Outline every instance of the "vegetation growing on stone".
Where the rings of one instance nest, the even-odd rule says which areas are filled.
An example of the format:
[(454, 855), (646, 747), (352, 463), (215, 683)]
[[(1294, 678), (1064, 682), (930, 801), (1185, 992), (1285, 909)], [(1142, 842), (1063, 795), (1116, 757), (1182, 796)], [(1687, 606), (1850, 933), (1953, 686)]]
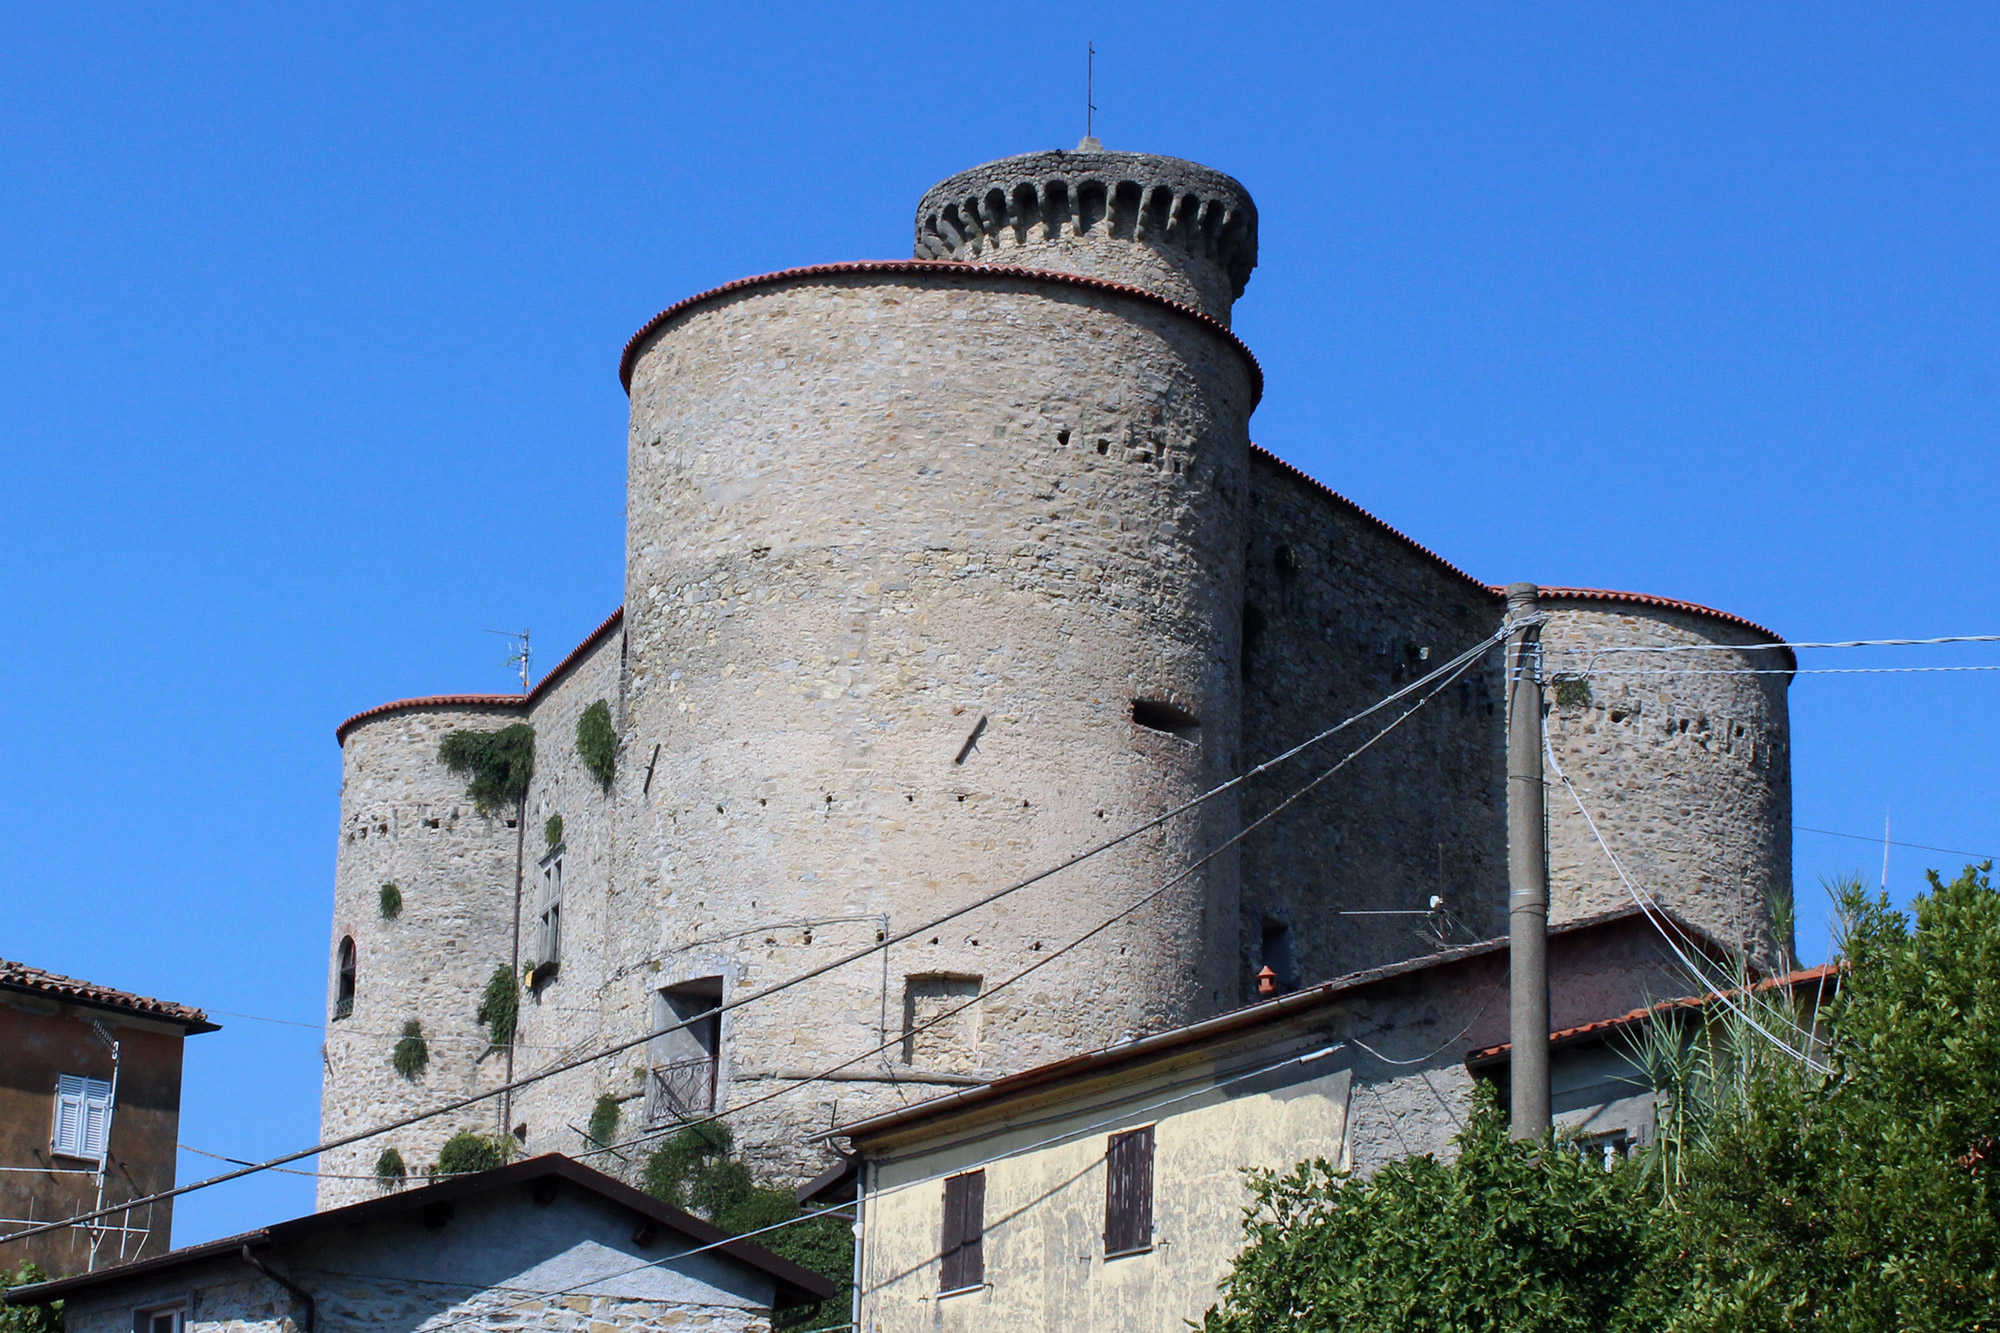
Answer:
[(505, 1146), (501, 1141), (465, 1131), (456, 1134), (443, 1145), (432, 1174), (440, 1177), (484, 1171), (504, 1165), (508, 1154)]
[(579, 717), (576, 738), (577, 752), (587, 771), (591, 773), (605, 790), (609, 792), (615, 773), (615, 764), (618, 739), (612, 724), (608, 702), (601, 698), (587, 707)]
[(545, 822), (543, 833), (547, 850), (552, 852), (564, 843), (564, 825), (562, 817), (559, 813), (550, 816)]
[(491, 1043), (495, 1048), (511, 1045), (518, 1021), (520, 987), (512, 971), (504, 964), (495, 969), (486, 986), (476, 1016), (476, 1021), (486, 1026)]
[(402, 896), (399, 888), (394, 882), (384, 882), (379, 889), (380, 914), (384, 920), (393, 920), (398, 917), (402, 908)]
[(429, 1058), (428, 1049), (418, 1021), (413, 1019), (405, 1023), (401, 1038), (397, 1042), (392, 1052), (392, 1063), (397, 1073), (408, 1079), (415, 1080), (427, 1066)]
[[(717, 1226), (740, 1234), (799, 1218), (804, 1214), (791, 1190), (758, 1185), (749, 1167), (734, 1155), (732, 1131), (718, 1121), (686, 1125), (648, 1156), (643, 1173), (643, 1189), (665, 1202), (696, 1213)], [(837, 1215), (803, 1220), (756, 1237), (758, 1244), (830, 1280), (837, 1290), (826, 1302), (787, 1311), (777, 1326), (810, 1328), (846, 1318), (851, 1303), (854, 1238), (849, 1222)]]
[(1586, 677), (1578, 675), (1560, 675), (1552, 679), (1557, 706), (1567, 709), (1579, 709), (1590, 706), (1593, 697), (1589, 681)]
[(398, 1187), (404, 1183), (408, 1174), (404, 1160), (397, 1149), (392, 1146), (384, 1149), (378, 1157), (375, 1164), (374, 1173), (379, 1183), (385, 1188)]
[[(1706, 1027), (1654, 1023), (1636, 1056), (1663, 1093), (1656, 1141), (1626, 1166), (1609, 1173), (1558, 1143), (1510, 1144), (1491, 1094), (1482, 1092), (1453, 1163), (1413, 1157), (1358, 1181), (1317, 1160), (1285, 1175), (1254, 1174), (1245, 1246), (1202, 1328), (1209, 1333), (1285, 1328), (1305, 1333), (1467, 1333), (1471, 1330), (1747, 1333), (1985, 1329), (2000, 1306), (2000, 899), (1981, 865), (1917, 898), (1914, 923), (1853, 881), (1836, 885), (1847, 973), (1812, 1035), (1776, 999), (1743, 997)], [(1779, 1048), (1758, 1027), (1810, 1047), (1810, 1064)]]
[(598, 1097), (588, 1122), (587, 1134), (596, 1147), (607, 1147), (614, 1141), (621, 1114), (621, 1105), (616, 1097), (606, 1094)]
[(448, 771), (467, 780), (467, 795), (483, 813), (510, 803), (518, 804), (525, 796), (534, 769), (535, 733), (532, 725), (516, 723), (496, 731), (460, 730), (448, 734), (440, 744), (439, 758)]

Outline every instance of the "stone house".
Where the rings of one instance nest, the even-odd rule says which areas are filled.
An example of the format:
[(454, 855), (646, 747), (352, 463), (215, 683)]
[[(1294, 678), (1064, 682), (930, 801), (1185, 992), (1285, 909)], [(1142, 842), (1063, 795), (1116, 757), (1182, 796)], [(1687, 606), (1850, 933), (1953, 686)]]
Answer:
[[(9, 1232), (164, 1191), (174, 1184), (184, 1038), (219, 1029), (201, 1011), (0, 959), (0, 1229)], [(171, 1247), (171, 1200), (109, 1215), (93, 1223), (0, 1243), (0, 1268), (31, 1262), (50, 1273), (69, 1273), (163, 1253)]]
[(824, 1299), (834, 1290), (825, 1280), (766, 1250), (557, 1154), (414, 1187), (95, 1273), (13, 1289), (6, 1299), (17, 1306), (63, 1299), (66, 1333), (413, 1333), (425, 1331), (607, 1333), (636, 1328), (763, 1333), (774, 1310)]
[[(858, 1327), (872, 1333), (940, 1333), (973, 1329), (1174, 1330), (1201, 1318), (1241, 1244), (1246, 1168), (1285, 1170), (1315, 1157), (1364, 1174), (1410, 1153), (1446, 1155), (1469, 1110), (1476, 1080), (1505, 1072), (1507, 941), (1496, 938), (1339, 978), (1202, 1022), (1057, 1062), (840, 1128), (851, 1149), (847, 1170), (816, 1181), (810, 1196), (826, 1202), (859, 1194)], [(1568, 1036), (1552, 1052), (1557, 1088), (1589, 1095), (1559, 1101), (1558, 1129), (1593, 1148), (1650, 1134), (1651, 1089), (1606, 1075), (1602, 1058), (1612, 1034), (1690, 981), (1653, 922), (1635, 906), (1551, 927), (1550, 968), (1554, 1021)], [(1662, 918), (1709, 965), (1732, 965), (1732, 952), (1688, 923)]]

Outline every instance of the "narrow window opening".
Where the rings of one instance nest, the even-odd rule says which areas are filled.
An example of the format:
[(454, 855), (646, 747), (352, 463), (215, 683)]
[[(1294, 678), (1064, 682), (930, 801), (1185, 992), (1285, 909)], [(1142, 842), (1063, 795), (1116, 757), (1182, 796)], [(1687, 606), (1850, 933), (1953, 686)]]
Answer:
[(1187, 738), (1192, 738), (1199, 729), (1199, 722), (1195, 715), (1176, 705), (1162, 700), (1136, 699), (1132, 702), (1132, 721), (1138, 726)]
[(338, 1020), (351, 1016), (356, 990), (357, 970), (356, 947), (351, 936), (342, 938), (337, 951), (336, 996), (332, 1018)]
[(946, 1294), (984, 1286), (983, 1237), (985, 1185), (984, 1171), (973, 1171), (946, 1178), (944, 1185), (940, 1293)]
[(1110, 1136), (1107, 1146), (1107, 1187), (1104, 1241), (1106, 1258), (1150, 1250), (1153, 1242), (1153, 1196), (1154, 1126), (1146, 1127)]
[(560, 960), (563, 901), (563, 867), (564, 849), (559, 847), (544, 858), (541, 864), (541, 881), (536, 908), (537, 937), (533, 962), (538, 979), (545, 974), (553, 978)]
[(1265, 917), (1262, 922), (1261, 941), (1261, 965), (1270, 969), (1273, 973), (1279, 989), (1286, 992), (1298, 989), (1298, 979), (1294, 948), (1293, 928), (1288, 922), (1272, 917)]
[(664, 988), (656, 994), (654, 1036), (649, 1044), (650, 1069), (646, 1104), (647, 1122), (655, 1124), (705, 1114), (715, 1109), (717, 1095), (723, 978), (715, 975)]

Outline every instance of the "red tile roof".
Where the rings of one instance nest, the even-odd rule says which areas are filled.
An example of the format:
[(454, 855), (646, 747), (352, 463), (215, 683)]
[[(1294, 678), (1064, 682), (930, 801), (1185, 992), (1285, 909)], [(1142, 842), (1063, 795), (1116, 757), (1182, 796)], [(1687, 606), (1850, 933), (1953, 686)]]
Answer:
[(957, 260), (914, 260), (856, 261), (805, 266), (739, 279), (680, 300), (648, 320), (627, 343), (619, 361), (619, 379), (629, 394), (633, 366), (641, 343), (675, 317), (703, 303), (749, 289), (788, 282), (848, 276), (917, 276), (971, 281), (1005, 279), (1040, 281), (1131, 298), (1172, 312), (1203, 325), (1229, 342), (1245, 361), (1252, 377), (1252, 405), (1263, 396), (1263, 372), (1250, 348), (1222, 322), (1193, 307), (1139, 287), (1073, 273), (1014, 266), (964, 263)]
[[(1551, 1032), (1551, 1046), (1570, 1043), (1641, 1024), (1657, 1014), (1680, 1009), (1701, 1009), (1724, 995), (1735, 995), (1744, 990), (1755, 993), (1778, 988), (1796, 990), (1815, 984), (1823, 992), (1826, 982), (1844, 972), (1844, 964), (1826, 964), (1758, 982), (1746, 988), (1735, 988), (1725, 992), (1712, 991), (1700, 996), (1681, 997), (1638, 1008), (1621, 1015)], [(1471, 1050), (1466, 1057), (1469, 1064), (1487, 1062), (1511, 1053), (1511, 1042)]]
[(54, 1000), (155, 1019), (181, 1026), (188, 1035), (219, 1030), (220, 1025), (210, 1022), (201, 1010), (118, 990), (54, 973), (21, 963), (0, 959), (0, 989), (41, 996)]
[(336, 743), (343, 743), (349, 731), (360, 723), (389, 713), (419, 709), (484, 708), (527, 710), (539, 701), (546, 692), (621, 622), (624, 611), (622, 606), (615, 610), (525, 695), (469, 694), (427, 696), (396, 700), (372, 707), (349, 717), (336, 728)]

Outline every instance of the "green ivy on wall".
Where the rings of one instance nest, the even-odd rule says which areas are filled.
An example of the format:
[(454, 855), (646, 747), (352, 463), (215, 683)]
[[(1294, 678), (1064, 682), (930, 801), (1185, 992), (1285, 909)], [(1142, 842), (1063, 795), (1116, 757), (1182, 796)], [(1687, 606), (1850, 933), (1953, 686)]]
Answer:
[(486, 1026), (493, 1047), (504, 1047), (511, 1044), (518, 1020), (520, 989), (512, 971), (504, 964), (495, 970), (485, 988), (475, 1019)]
[(496, 731), (462, 730), (452, 732), (440, 743), (439, 758), (450, 773), (467, 779), (467, 794), (484, 814), (506, 803), (518, 803), (524, 798), (534, 770), (535, 734), (532, 725), (517, 723)]
[(564, 825), (562, 817), (559, 813), (549, 817), (544, 826), (544, 834), (547, 850), (552, 852), (564, 844)]
[(608, 793), (613, 782), (618, 738), (612, 724), (608, 702), (600, 699), (587, 707), (578, 719), (576, 744), (578, 754), (586, 768)]
[(386, 920), (394, 920), (399, 916), (403, 903), (402, 896), (399, 888), (394, 882), (385, 882), (379, 887), (380, 915)]
[(508, 1154), (505, 1144), (494, 1139), (463, 1131), (449, 1139), (442, 1148), (432, 1174), (436, 1176), (450, 1176), (494, 1169), (505, 1164)]
[(405, 1025), (402, 1036), (393, 1049), (392, 1062), (397, 1072), (407, 1079), (414, 1080), (424, 1071), (428, 1064), (429, 1057), (427, 1045), (417, 1020), (411, 1019)]
[(392, 1146), (384, 1149), (376, 1161), (374, 1172), (379, 1184), (385, 1188), (399, 1187), (406, 1181), (408, 1173), (403, 1158), (397, 1149)]
[(617, 1098), (608, 1094), (598, 1097), (588, 1122), (587, 1133), (594, 1145), (601, 1148), (610, 1146), (614, 1140), (621, 1114), (621, 1107)]

